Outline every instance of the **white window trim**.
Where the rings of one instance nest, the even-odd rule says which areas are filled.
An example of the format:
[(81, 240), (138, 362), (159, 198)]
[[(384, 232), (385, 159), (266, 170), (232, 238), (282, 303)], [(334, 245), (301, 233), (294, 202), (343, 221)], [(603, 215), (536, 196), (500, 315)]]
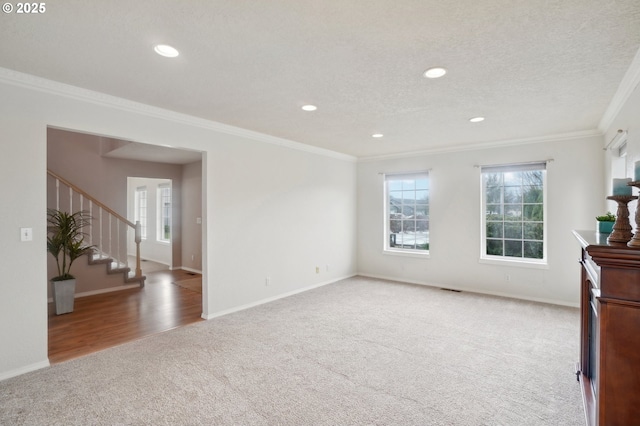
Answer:
[[(405, 249), (401, 249), (390, 247), (388, 237), (390, 233), (389, 226), (389, 205), (387, 185), (387, 177), (390, 176), (396, 177), (403, 176), (410, 176), (413, 178), (420, 175), (424, 175), (428, 178), (430, 177), (429, 170), (425, 170), (423, 171), (409, 172), (382, 174), (383, 180), (383, 214), (383, 248), (382, 253), (386, 255), (426, 259), (430, 258), (430, 248), (427, 250)], [(431, 194), (431, 181), (429, 178), (429, 206), (430, 208)], [(429, 219), (429, 232), (431, 223)]]
[[(481, 225), (480, 256), (479, 263), (507, 266), (512, 266), (537, 269), (548, 269), (548, 234), (547, 230), (548, 224), (548, 216), (547, 212), (548, 208), (547, 197), (548, 197), (547, 178), (547, 171), (545, 167), (543, 174), (543, 259), (518, 258), (505, 256), (486, 255), (486, 190), (483, 179), (482, 167), (478, 169), (480, 170), (479, 178), (481, 190), (481, 200), (480, 219)], [(505, 164), (506, 167), (511, 164)]]

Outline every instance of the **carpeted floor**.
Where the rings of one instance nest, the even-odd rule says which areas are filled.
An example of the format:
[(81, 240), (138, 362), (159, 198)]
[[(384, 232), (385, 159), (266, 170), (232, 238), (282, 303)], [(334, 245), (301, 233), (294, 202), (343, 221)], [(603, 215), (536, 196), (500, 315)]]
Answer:
[(468, 425), (585, 425), (579, 387), (573, 371), (578, 355), (579, 318), (577, 309), (394, 283), (357, 277), (223, 317), (177, 329), (11, 379), (0, 382), (0, 424), (5, 425)]

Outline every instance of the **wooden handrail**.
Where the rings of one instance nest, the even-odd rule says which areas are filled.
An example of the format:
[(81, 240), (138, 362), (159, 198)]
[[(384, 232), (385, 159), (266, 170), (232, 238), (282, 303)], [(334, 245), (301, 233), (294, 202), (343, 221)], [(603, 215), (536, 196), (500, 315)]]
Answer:
[[(47, 173), (58, 182), (61, 182), (76, 193), (87, 199), (101, 209), (105, 211), (134, 230), (134, 239), (136, 246), (136, 262), (135, 277), (142, 277), (141, 264), (140, 244), (142, 239), (141, 236), (141, 225), (139, 221), (135, 224), (119, 214), (107, 206), (96, 199), (85, 191), (48, 169), (47, 168)], [(142, 281), (140, 285), (144, 285)]]
[(52, 170), (47, 170), (47, 173), (54, 178), (60, 181), (84, 197), (90, 200), (95, 204), (131, 227), (135, 229), (136, 225), (110, 208), (99, 201), (86, 192), (70, 182), (51, 171)]

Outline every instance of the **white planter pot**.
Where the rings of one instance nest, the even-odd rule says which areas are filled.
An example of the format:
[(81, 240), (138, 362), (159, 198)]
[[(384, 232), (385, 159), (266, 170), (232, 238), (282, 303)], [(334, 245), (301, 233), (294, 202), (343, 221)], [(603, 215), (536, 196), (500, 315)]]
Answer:
[(73, 312), (75, 295), (76, 279), (69, 279), (71, 280), (55, 281), (51, 281), (53, 292), (53, 298), (55, 306), (55, 313), (58, 315)]

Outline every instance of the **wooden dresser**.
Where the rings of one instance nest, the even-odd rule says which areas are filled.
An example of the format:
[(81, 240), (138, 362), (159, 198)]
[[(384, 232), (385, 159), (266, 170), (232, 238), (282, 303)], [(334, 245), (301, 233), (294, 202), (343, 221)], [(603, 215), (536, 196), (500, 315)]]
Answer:
[(581, 384), (588, 426), (640, 425), (640, 249), (632, 249), (623, 244), (608, 244), (606, 240), (607, 235), (589, 231), (573, 231), (582, 248), (580, 261), (582, 265), (581, 280), (581, 305), (580, 359), (576, 369)]

